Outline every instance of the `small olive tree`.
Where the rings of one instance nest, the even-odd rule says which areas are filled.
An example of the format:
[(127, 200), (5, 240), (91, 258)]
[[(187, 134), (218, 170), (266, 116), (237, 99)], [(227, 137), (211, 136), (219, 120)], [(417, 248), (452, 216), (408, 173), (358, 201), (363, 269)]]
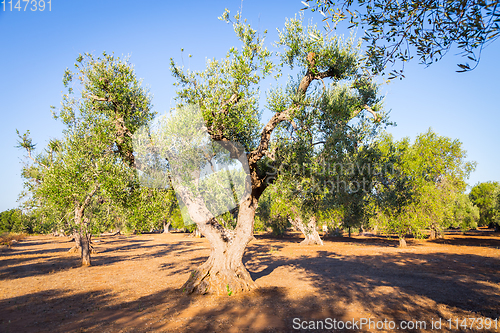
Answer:
[(154, 116), (148, 91), (141, 86), (130, 63), (103, 52), (102, 57), (95, 58), (92, 54), (79, 55), (73, 70), (66, 70), (62, 81), (67, 90), (63, 97), (60, 110), (52, 107), (54, 117), (61, 120), (66, 127), (61, 140), (52, 140), (44, 152), (35, 155), (35, 146), (27, 133), (19, 137), (19, 146), (25, 149), (33, 164), (24, 166), (23, 174), (26, 178), (32, 206), (35, 210), (48, 211), (59, 218), (55, 228), (64, 228), (74, 232), (75, 248), (81, 251), (83, 265), (90, 265), (90, 245), (92, 232), (100, 229), (95, 224), (103, 221), (93, 217), (103, 203), (120, 205), (128, 201), (130, 194), (137, 185), (137, 179), (133, 170), (134, 160), (132, 149), (132, 135), (137, 128), (147, 123)]
[(415, 237), (423, 237), (425, 230), (429, 230), (432, 239), (440, 234), (444, 228), (448, 226), (453, 214), (453, 206), (457, 195), (464, 192), (466, 187), (465, 182), (476, 163), (466, 161), (466, 153), (462, 148), (461, 141), (439, 136), (430, 130), (418, 136), (412, 145), (408, 137), (398, 141), (394, 141), (391, 136), (384, 136), (379, 142), (379, 148), (382, 154), (393, 167), (380, 174), (377, 181), (376, 194), (378, 205), (376, 223), (388, 232), (392, 232), (397, 234), (402, 247), (406, 246), (405, 236), (412, 233)]

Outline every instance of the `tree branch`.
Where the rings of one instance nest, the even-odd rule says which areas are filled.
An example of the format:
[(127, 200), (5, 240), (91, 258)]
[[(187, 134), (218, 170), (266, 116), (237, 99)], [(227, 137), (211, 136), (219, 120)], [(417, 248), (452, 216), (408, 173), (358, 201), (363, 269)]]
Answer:
[(31, 152), (31, 150), (27, 149), (28, 155), (28, 157), (32, 160), (37, 164), (41, 165), (42, 166), (48, 170), (49, 168), (48, 166), (40, 162), (36, 159), (32, 157)]
[(366, 110), (372, 114), (374, 118), (375, 121), (379, 121), (380, 119), (378, 115), (367, 105), (364, 105), (362, 109), (356, 112), (353, 117), (357, 116), (363, 109)]
[(87, 93), (87, 96), (93, 99), (93, 100), (106, 102), (110, 102), (113, 101), (109, 98), (105, 98), (99, 97), (89, 93)]
[[(283, 121), (290, 121), (295, 130), (297, 126), (290, 117), (291, 111), (300, 106), (296, 101), (289, 108), (284, 111), (274, 114), (262, 131), (260, 143), (258, 147), (248, 155), (249, 164), (254, 164), (265, 155), (268, 149), (270, 138), (272, 133), (278, 124)], [(305, 75), (301, 80), (298, 89), (298, 94), (305, 95), (310, 85), (313, 80), (322, 80), (325, 78), (339, 78), (340, 74), (338, 70), (333, 67), (324, 72), (315, 73), (315, 53), (310, 52), (306, 58), (309, 63), (309, 67)]]
[(225, 115), (226, 115), (229, 109), (229, 107), (225, 108), (226, 106), (230, 106), (236, 104), (239, 100), (240, 98), (237, 93), (233, 93), (230, 98), (226, 101), (222, 103), (221, 108), (222, 113)]
[(83, 212), (85, 209), (90, 203), (90, 201), (95, 194), (98, 190), (100, 187), (100, 185), (97, 185), (86, 197), (84, 201), (81, 206), (80, 210), (82, 213), (83, 215)]
[(284, 111), (274, 114), (262, 131), (261, 136), (261, 140), (259, 146), (253, 151), (248, 155), (249, 164), (254, 164), (264, 156), (268, 149), (270, 138), (272, 133), (278, 124), (283, 121), (290, 120), (290, 112), (297, 106), (294, 104)]

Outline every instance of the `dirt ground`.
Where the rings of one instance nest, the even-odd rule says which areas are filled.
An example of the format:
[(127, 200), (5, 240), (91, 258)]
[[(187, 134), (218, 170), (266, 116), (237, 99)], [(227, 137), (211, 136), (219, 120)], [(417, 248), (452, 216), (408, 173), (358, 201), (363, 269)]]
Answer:
[(260, 288), (249, 293), (218, 296), (195, 296), (183, 294), (180, 288), (187, 279), (192, 269), (207, 259), (209, 253), (207, 240), (178, 233), (131, 236), (112, 236), (95, 238), (97, 254), (93, 256), (91, 268), (79, 267), (79, 255), (66, 253), (72, 244), (65, 237), (31, 236), (8, 248), (0, 249), (0, 332), (247, 332), (264, 331), (279, 332), (312, 331), (335, 320), (344, 325), (366, 323), (354, 331), (390, 331), (390, 320), (400, 327), (402, 321), (426, 321), (425, 330), (421, 325), (410, 331), (432, 331), (432, 323), (441, 319), (441, 331), (500, 331), (492, 321), (489, 329), (479, 330), (478, 319), (474, 328), (460, 326), (465, 318), (480, 318), (485, 325), (490, 317), (500, 325), (500, 234), (485, 233), (447, 235), (444, 240), (430, 241), (410, 240), (408, 249), (397, 248), (397, 240), (362, 237), (326, 239), (323, 246), (299, 246), (300, 236), (296, 234), (282, 238), (274, 238), (266, 235), (256, 236), (247, 249), (244, 261)]

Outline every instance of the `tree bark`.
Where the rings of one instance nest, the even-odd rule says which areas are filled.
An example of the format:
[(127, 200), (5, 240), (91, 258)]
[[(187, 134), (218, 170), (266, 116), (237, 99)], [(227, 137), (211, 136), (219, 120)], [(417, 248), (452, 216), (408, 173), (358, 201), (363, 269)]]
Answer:
[(189, 278), (183, 286), (182, 290), (188, 293), (230, 295), (239, 292), (248, 291), (257, 287), (243, 263), (242, 258), (246, 247), (253, 237), (253, 230), (255, 211), (257, 204), (257, 199), (253, 196), (249, 196), (240, 206), (238, 217), (238, 222), (234, 232), (230, 232), (224, 229), (213, 219), (204, 223), (197, 223), (197, 225), (203, 235), (209, 240), (211, 248), (211, 252), (207, 261), (192, 272)]
[(85, 209), (89, 204), (92, 197), (97, 191), (100, 188), (97, 186), (89, 193), (82, 204), (80, 205), (76, 203), (75, 208), (75, 212), (74, 221), (78, 229), (75, 232), (75, 237), (76, 249), (80, 244), (80, 251), (82, 262), (82, 266), (90, 266), (91, 264), (90, 255), (92, 251), (91, 244), (91, 235), (88, 231), (87, 221), (84, 221), (84, 213)]
[(400, 237), (399, 240), (399, 247), (404, 248), (408, 247), (407, 246), (407, 245), (406, 241), (404, 237)]
[(169, 230), (171, 223), (171, 222), (166, 223), (164, 219), (163, 224), (163, 228), (164, 226), (163, 233), (167, 234), (168, 232), (169, 234)]
[(90, 256), (91, 252), (91, 235), (89, 234), (83, 234), (81, 238), (81, 250), (82, 266), (90, 266), (91, 264), (91, 260)]
[(310, 219), (308, 225), (304, 224), (302, 219), (299, 215), (294, 219), (289, 218), (290, 223), (297, 229), (301, 231), (306, 238), (299, 244), (304, 245), (323, 245), (323, 242), (320, 237), (316, 227), (316, 219), (313, 215)]
[(433, 229), (431, 229), (430, 232), (429, 239), (432, 240), (436, 239), (436, 231)]
[(81, 251), (81, 237), (79, 232), (74, 232), (73, 234), (73, 238), (75, 242), (75, 245), (67, 251), (70, 253), (80, 253)]

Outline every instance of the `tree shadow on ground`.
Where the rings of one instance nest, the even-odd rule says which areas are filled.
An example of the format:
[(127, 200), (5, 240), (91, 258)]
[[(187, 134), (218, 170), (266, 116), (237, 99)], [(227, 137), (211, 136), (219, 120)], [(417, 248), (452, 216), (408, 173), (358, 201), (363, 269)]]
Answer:
[[(37, 242), (34, 244), (30, 242), (21, 241), (21, 242), (10, 247), (9, 251), (0, 254), (4, 257), (11, 256), (28, 255), (32, 255), (52, 253), (56, 253), (63, 252), (67, 251), (67, 249), (60, 248), (44, 249), (36, 249), (30, 250), (30, 246), (41, 245), (49, 244), (51, 242)], [(68, 241), (68, 250), (72, 246)], [(64, 240), (63, 243), (67, 243)]]
[[(380, 251), (370, 248), (370, 254), (348, 255), (311, 246), (313, 255), (292, 257), (280, 253), (284, 248), (297, 242), (283, 242), (279, 239), (266, 239), (266, 243), (253, 242), (249, 244), (244, 259), (254, 280), (271, 277), (279, 267), (289, 268), (293, 272), (300, 272), (304, 278), (291, 280), (298, 285), (285, 287), (269, 286), (244, 294), (215, 296), (186, 295), (179, 290), (182, 284), (169, 286), (156, 292), (129, 300), (117, 291), (104, 284), (99, 290), (83, 291), (47, 288), (46, 290), (0, 300), (0, 332), (78, 332), (83, 331), (106, 332), (201, 332), (210, 331), (293, 332), (294, 318), (313, 320), (332, 318), (339, 320), (350, 320), (357, 315), (398, 321), (409, 320), (449, 319), (448, 313), (473, 312), (475, 316), (498, 318), (500, 299), (500, 259), (470, 254), (452, 254), (444, 252), (414, 253), (407, 251), (387, 250), (387, 246), (380, 246)], [(185, 274), (206, 260), (209, 249), (206, 242), (174, 239), (174, 241), (162, 244), (140, 243), (103, 242), (103, 247), (122, 248), (122, 251), (107, 251), (93, 257), (94, 266), (106, 266), (120, 261), (153, 258), (170, 255), (165, 262), (157, 263), (161, 272), (168, 276)], [(43, 255), (39, 264), (24, 265), (25, 271), (7, 271), (0, 269), (0, 274), (6, 274), (13, 278), (49, 274), (52, 264), (61, 269), (77, 266), (79, 257), (63, 256), (50, 259)], [(306, 282), (314, 287), (310, 293), (296, 294)], [(132, 249), (141, 249), (141, 254), (131, 254)], [(361, 310), (368, 310), (368, 314), (360, 314)], [(360, 244), (371, 244), (369, 239)], [(144, 281), (146, 289), (149, 281)]]
[[(56, 249), (45, 249), (33, 251), (28, 251), (28, 257), (23, 257), (27, 252), (21, 249), (16, 257), (0, 260), (0, 280), (13, 279), (56, 273), (81, 266), (81, 261), (79, 253), (68, 253), (66, 248), (60, 248)], [(180, 255), (187, 252), (195, 251), (198, 249), (192, 248), (193, 243), (189, 241), (174, 243), (167, 243), (160, 245), (144, 245), (148, 242), (133, 240), (126, 241), (134, 244), (111, 247), (114, 243), (119, 244), (123, 244), (118, 241), (102, 244), (107, 247), (100, 253), (99, 246), (95, 246), (98, 253), (91, 255), (92, 266), (102, 266), (109, 265), (123, 261), (128, 261), (158, 257), (176, 253)], [(131, 254), (127, 252), (138, 249), (144, 250), (142, 254)], [(37, 253), (37, 256), (30, 256)]]
[[(43, 332), (154, 332), (158, 331), (187, 332), (216, 332), (225, 331), (274, 332), (291, 331), (293, 318), (313, 318), (315, 313), (321, 313), (321, 309), (328, 307), (325, 301), (312, 295), (300, 300), (291, 300), (284, 288), (262, 288), (243, 295), (222, 297), (203, 295), (186, 295), (172, 288), (166, 288), (160, 292), (142, 297), (135, 300), (122, 302), (118, 301), (119, 297), (110, 290), (103, 290), (92, 292), (71, 293), (67, 290), (54, 289), (2, 300), (0, 302), (0, 332), (28, 332), (32, 331)], [(331, 317), (343, 318), (345, 314), (341, 309), (331, 310)]]
[[(384, 235), (360, 236), (355, 236), (351, 237), (345, 236), (320, 235), (321, 239), (324, 241), (328, 241), (338, 243), (354, 244), (371, 245), (389, 247), (399, 247), (399, 241), (397, 237)], [(259, 240), (264, 240), (271, 243), (281, 243), (286, 245), (299, 244), (305, 237), (299, 232), (289, 232), (279, 237), (271, 234), (263, 234), (254, 236)], [(409, 246), (419, 246), (421, 245), (413, 236), (409, 235), (405, 238)]]
[[(356, 302), (368, 309), (379, 309), (378, 317), (394, 317), (397, 309), (416, 309), (413, 315), (420, 319), (425, 312), (421, 313), (423, 304), (428, 300), (466, 311), (471, 311), (487, 317), (496, 318), (500, 317), (500, 294), (498, 286), (500, 282), (500, 260), (471, 254), (464, 255), (460, 254), (438, 253), (427, 254), (403, 252), (390, 254), (358, 256), (346, 256), (327, 251), (318, 251), (316, 257), (302, 256), (298, 258), (276, 257), (261, 257), (259, 264), (267, 268), (257, 272), (251, 272), (252, 278), (257, 280), (270, 274), (277, 268), (286, 266), (296, 269), (303, 269), (316, 288), (323, 294), (332, 296), (334, 300), (349, 304)], [(408, 320), (408, 313), (403, 310), (404, 315)]]
[(429, 242), (440, 244), (452, 245), (461, 246), (488, 247), (496, 249), (500, 249), (500, 239), (490, 238), (483, 237), (481, 238), (476, 237), (467, 235), (466, 237), (459, 237), (461, 238), (451, 236), (447, 236), (442, 239), (429, 240)]
[(0, 280), (15, 279), (39, 275), (42, 275), (54, 273), (81, 266), (81, 260), (79, 257), (68, 255), (62, 255), (60, 256), (51, 256), (37, 257), (38, 262), (30, 263), (31, 262), (26, 263), (21, 260), (17, 260), (9, 263), (9, 266), (0, 267)]

